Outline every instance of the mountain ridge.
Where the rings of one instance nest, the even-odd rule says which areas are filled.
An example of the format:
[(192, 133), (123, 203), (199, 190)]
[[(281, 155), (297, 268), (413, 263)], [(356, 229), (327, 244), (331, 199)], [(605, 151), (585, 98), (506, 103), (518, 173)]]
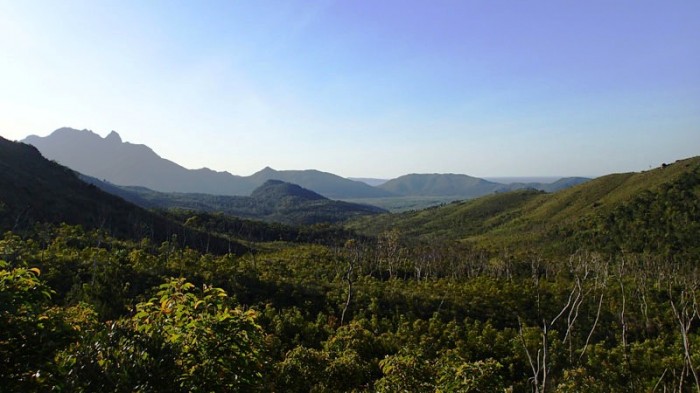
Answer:
[(77, 130), (65, 127), (57, 130), (47, 137), (29, 136), (22, 141), (34, 145), (44, 156), (89, 176), (108, 180), (114, 184), (141, 185), (149, 188), (170, 191), (194, 192), (204, 190), (210, 190), (225, 194), (249, 193), (255, 187), (241, 177), (225, 172), (216, 172), (206, 168), (189, 170), (170, 160), (160, 157), (149, 146), (121, 141), (121, 137), (114, 131), (104, 138), (89, 130)]
[(315, 170), (303, 171), (277, 171), (268, 167), (250, 176), (238, 176), (225, 171), (219, 172), (207, 168), (189, 169), (158, 155), (149, 146), (122, 142), (120, 135), (114, 131), (104, 138), (89, 130), (80, 130), (64, 127), (45, 137), (30, 135), (22, 141), (38, 148), (43, 155), (88, 176), (109, 181), (114, 184), (129, 186), (142, 186), (161, 192), (205, 193), (215, 195), (234, 195), (247, 196), (258, 186), (271, 179), (286, 181), (310, 189), (330, 198), (345, 197), (373, 197), (390, 196), (386, 192), (374, 188), (366, 184), (346, 179), (336, 175)]

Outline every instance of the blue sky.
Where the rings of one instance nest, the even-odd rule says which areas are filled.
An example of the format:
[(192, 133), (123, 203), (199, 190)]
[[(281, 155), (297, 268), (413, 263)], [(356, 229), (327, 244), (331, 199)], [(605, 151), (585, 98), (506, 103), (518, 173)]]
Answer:
[(645, 169), (700, 153), (700, 1), (673, 1), (514, 1), (162, 1), (0, 1), (0, 135), (17, 141), (30, 134), (45, 135), (60, 127), (88, 128), (104, 136), (114, 129), (127, 141), (149, 145), (160, 155), (190, 168), (208, 167), (246, 176), (268, 165), (276, 169), (317, 169), (346, 176), (391, 178), (408, 173), (462, 173), (478, 176), (519, 176), (596, 175)]

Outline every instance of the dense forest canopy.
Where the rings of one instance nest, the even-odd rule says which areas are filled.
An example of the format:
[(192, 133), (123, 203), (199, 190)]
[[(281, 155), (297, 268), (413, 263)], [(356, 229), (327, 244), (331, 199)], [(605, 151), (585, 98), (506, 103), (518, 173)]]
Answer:
[[(14, 160), (2, 160), (0, 212), (3, 234), (0, 240), (0, 388), (7, 391), (158, 392), (268, 391), (287, 392), (577, 392), (700, 391), (700, 172), (697, 158), (639, 174), (613, 175), (553, 194), (525, 190), (414, 212), (365, 218), (342, 225), (325, 224), (297, 227), (192, 211), (147, 212), (84, 184), (71, 172), (25, 152)], [(55, 184), (37, 178), (25, 184), (17, 163), (29, 174), (34, 166), (53, 171)], [(141, 223), (149, 224), (150, 231), (133, 231)], [(110, 219), (127, 213), (126, 222)], [(170, 232), (158, 234), (157, 222)], [(95, 217), (106, 219), (113, 225), (102, 225)], [(58, 215), (69, 208), (71, 217)], [(20, 211), (31, 203), (31, 213)]]

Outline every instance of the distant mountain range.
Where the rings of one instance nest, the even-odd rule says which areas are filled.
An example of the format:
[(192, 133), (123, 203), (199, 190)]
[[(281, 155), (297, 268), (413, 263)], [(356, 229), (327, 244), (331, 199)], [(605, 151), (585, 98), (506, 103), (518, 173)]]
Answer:
[(391, 196), (386, 191), (372, 187), (364, 183), (350, 180), (328, 173), (313, 170), (301, 171), (277, 171), (270, 168), (266, 168), (248, 177), (237, 176), (226, 172), (217, 172), (206, 168), (190, 170), (159, 156), (149, 147), (122, 141), (120, 136), (113, 130), (105, 139), (89, 130), (79, 130), (68, 128), (60, 128), (47, 137), (29, 136), (22, 141), (38, 148), (44, 156), (88, 176), (106, 180), (114, 184), (129, 186), (142, 186), (153, 190), (165, 192), (202, 193), (217, 195), (235, 195), (246, 196), (268, 180), (280, 180), (296, 184), (330, 198), (366, 198)]
[(147, 146), (123, 142), (120, 136), (114, 131), (104, 138), (88, 130), (78, 130), (70, 128), (60, 128), (47, 137), (29, 136), (22, 141), (34, 145), (46, 157), (81, 173), (119, 186), (139, 186), (160, 192), (192, 193), (235, 196), (247, 196), (267, 181), (274, 180), (295, 184), (331, 199), (399, 198), (404, 197), (448, 197), (454, 199), (468, 199), (499, 192), (529, 188), (551, 192), (587, 181), (587, 178), (565, 178), (553, 183), (521, 183), (503, 184), (465, 175), (447, 174), (410, 174), (391, 180), (365, 179), (351, 180), (330, 173), (313, 170), (288, 170), (280, 171), (267, 167), (250, 176), (238, 176), (225, 172), (218, 172), (206, 168), (191, 170), (159, 156)]

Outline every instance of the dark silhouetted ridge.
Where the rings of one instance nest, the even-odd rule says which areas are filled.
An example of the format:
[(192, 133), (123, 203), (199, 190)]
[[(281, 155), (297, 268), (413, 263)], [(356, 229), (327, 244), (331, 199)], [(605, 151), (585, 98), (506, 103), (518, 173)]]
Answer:
[(43, 223), (80, 225), (87, 229), (102, 229), (117, 237), (136, 239), (148, 238), (156, 242), (171, 240), (173, 235), (181, 242), (190, 247), (209, 250), (213, 252), (243, 252), (247, 250), (237, 243), (203, 233), (183, 226), (166, 218), (137, 206), (81, 180), (75, 172), (68, 168), (44, 158), (35, 147), (23, 143), (13, 142), (0, 138), (0, 231), (11, 230), (22, 232), (30, 229), (37, 223)]

